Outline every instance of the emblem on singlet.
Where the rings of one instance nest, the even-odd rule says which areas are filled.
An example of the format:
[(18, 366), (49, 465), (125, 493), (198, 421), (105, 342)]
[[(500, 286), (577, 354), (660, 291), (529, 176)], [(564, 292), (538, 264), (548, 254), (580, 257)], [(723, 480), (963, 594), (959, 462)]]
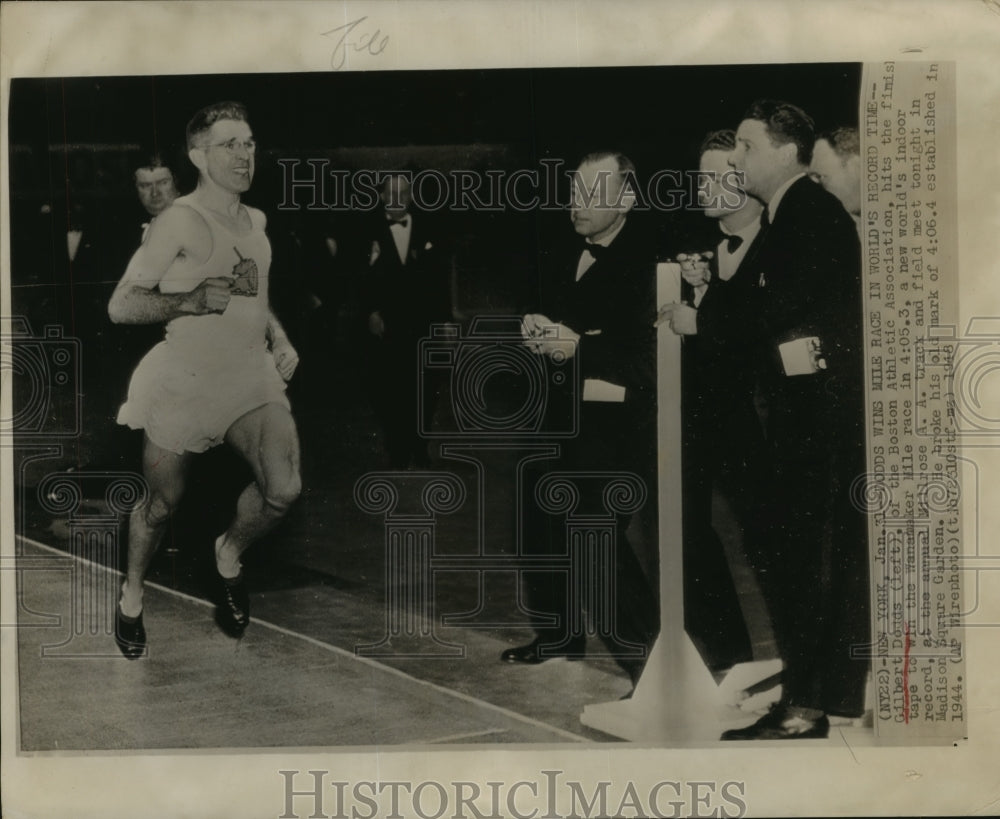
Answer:
[(258, 269), (255, 260), (244, 258), (234, 245), (234, 249), (239, 259), (238, 263), (234, 265), (232, 273), (235, 278), (230, 292), (233, 295), (255, 297), (258, 293)]

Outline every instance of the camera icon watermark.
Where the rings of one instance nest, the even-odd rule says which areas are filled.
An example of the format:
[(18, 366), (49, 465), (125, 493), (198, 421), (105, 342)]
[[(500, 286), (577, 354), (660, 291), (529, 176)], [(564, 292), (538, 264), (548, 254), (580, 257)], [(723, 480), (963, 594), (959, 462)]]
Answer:
[(82, 420), (80, 396), (81, 370), (80, 340), (63, 335), (63, 327), (53, 325), (45, 327), (41, 335), (34, 335), (26, 318), (0, 319), (0, 369), (5, 380), (10, 379), (12, 404), (10, 410), (0, 415), (0, 439), (16, 436), (28, 438), (67, 439), (79, 436), (82, 430)]
[[(467, 490), (458, 474), (442, 471), (364, 474), (355, 485), (354, 501), (363, 512), (383, 516), (385, 539), (385, 628), (380, 641), (356, 645), (355, 651), (366, 656), (420, 657), (465, 656), (465, 645), (441, 638), (437, 628), (537, 627), (564, 631), (573, 642), (599, 637), (606, 650), (586, 653), (635, 663), (645, 659), (647, 647), (628, 635), (619, 620), (622, 590), (619, 571), (624, 530), (620, 522), (643, 506), (648, 496), (645, 481), (634, 472), (582, 468), (578, 462), (562, 460), (564, 448), (578, 435), (582, 402), (587, 401), (579, 369), (578, 336), (538, 313), (525, 316), (479, 316), (464, 333), (456, 324), (438, 325), (418, 344), (419, 390), (435, 389), (446, 379), (452, 406), (427, 418), (423, 391), (418, 402), (418, 435), (443, 441), (442, 457), (475, 469)], [(436, 550), (438, 516), (460, 512), (467, 494), (472, 502), (463, 513), (477, 532), (467, 551)], [(478, 593), (471, 606), (447, 612), (448, 600), (437, 600), (438, 580), (462, 572)], [(512, 615), (487, 611), (488, 585), (504, 574), (517, 584)], [(513, 498), (512, 518), (497, 526), (495, 507), (487, 504), (488, 487), (500, 479), (504, 496)], [(566, 588), (566, 600), (543, 600), (533, 591), (549, 580)], [(544, 643), (541, 654), (563, 655), (559, 645)], [(513, 536), (513, 549), (503, 543), (506, 533)]]
[(427, 379), (443, 376), (449, 379), (453, 422), (443, 426), (423, 412), (424, 402), (418, 400), (418, 431), (424, 437), (466, 440), (511, 440), (543, 436), (547, 439), (571, 438), (577, 434), (580, 378), (575, 357), (557, 354), (547, 356), (539, 355), (526, 345), (519, 317), (502, 316), (474, 318), (466, 335), (455, 325), (435, 325), (429, 338), (422, 339), (419, 346), (420, 390), (432, 389)]

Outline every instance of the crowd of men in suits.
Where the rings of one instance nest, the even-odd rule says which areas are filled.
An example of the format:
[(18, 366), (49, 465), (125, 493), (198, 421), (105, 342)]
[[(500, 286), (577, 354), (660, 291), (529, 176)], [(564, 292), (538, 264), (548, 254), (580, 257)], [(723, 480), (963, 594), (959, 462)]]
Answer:
[[(791, 103), (763, 100), (752, 105), (734, 132), (711, 133), (700, 151), (702, 171), (740, 171), (746, 200), (728, 207), (711, 187), (704, 191), (708, 216), (718, 219), (721, 235), (717, 244), (680, 255), (688, 300), (660, 307), (658, 320), (684, 338), (684, 541), (686, 626), (711, 668), (721, 670), (752, 657), (752, 648), (710, 509), (713, 486), (728, 478), (748, 560), (755, 570), (770, 616), (783, 667), (781, 700), (753, 725), (724, 732), (724, 740), (816, 738), (828, 736), (830, 716), (858, 717), (864, 712), (867, 669), (861, 650), (869, 640), (868, 565), (865, 518), (850, 498), (865, 469), (864, 441), (861, 256), (856, 226), (842, 201), (823, 187), (830, 171), (810, 172), (816, 140), (812, 118)], [(578, 184), (592, 195), (598, 174), (617, 181), (606, 205), (595, 213), (590, 200), (574, 202), (571, 223), (584, 241), (553, 275), (549, 301), (525, 319), (527, 342), (544, 355), (578, 355), (584, 384), (580, 436), (566, 452), (566, 466), (576, 470), (628, 469), (648, 476), (642, 456), (652, 438), (649, 422), (656, 399), (651, 324), (655, 256), (636, 239), (629, 216), (634, 200), (620, 194), (633, 169), (627, 157), (612, 152), (587, 156), (578, 169)], [(502, 653), (506, 662), (535, 664), (556, 656), (578, 657), (583, 639), (568, 626), (579, 621), (562, 578), (550, 576), (527, 584), (529, 607), (562, 615), (558, 628), (536, 626), (535, 641)], [(610, 645), (618, 637), (649, 646), (657, 628), (644, 611), (651, 597), (633, 561), (623, 519), (619, 521), (615, 629), (599, 632)], [(615, 654), (634, 680), (641, 671), (641, 663), (619, 650)], [(557, 327), (552, 338), (534, 332), (542, 324)]]

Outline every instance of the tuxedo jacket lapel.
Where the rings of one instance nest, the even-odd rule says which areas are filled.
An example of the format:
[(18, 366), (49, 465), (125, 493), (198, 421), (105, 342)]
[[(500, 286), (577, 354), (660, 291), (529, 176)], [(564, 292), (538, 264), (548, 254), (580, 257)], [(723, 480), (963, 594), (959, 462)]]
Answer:
[(738, 267), (735, 275), (743, 271), (753, 268), (763, 243), (770, 228), (769, 226), (762, 226), (760, 230), (756, 233)]

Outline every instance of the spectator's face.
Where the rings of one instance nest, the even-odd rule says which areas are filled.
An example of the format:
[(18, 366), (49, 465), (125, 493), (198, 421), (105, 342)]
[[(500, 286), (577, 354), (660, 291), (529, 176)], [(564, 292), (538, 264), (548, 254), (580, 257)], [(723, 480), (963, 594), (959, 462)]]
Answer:
[(759, 120), (748, 119), (741, 122), (737, 130), (736, 146), (730, 159), (731, 167), (744, 173), (744, 188), (747, 193), (767, 200), (788, 176), (788, 172), (794, 164), (796, 146), (792, 143), (777, 145), (773, 144), (765, 123)]
[(380, 198), (387, 214), (395, 218), (400, 218), (407, 213), (411, 202), (411, 187), (409, 181), (404, 177), (391, 177), (384, 182), (380, 195)]
[(228, 192), (239, 194), (249, 189), (255, 169), (255, 150), (252, 133), (249, 124), (243, 121), (229, 120), (218, 120), (201, 139), (201, 147), (194, 150), (201, 152), (204, 157), (204, 163), (197, 166), (203, 175)]
[(156, 216), (170, 205), (178, 195), (171, 171), (165, 167), (145, 168), (136, 171), (136, 188), (141, 203), (150, 216)]
[(573, 179), (571, 218), (577, 233), (594, 241), (599, 241), (614, 231), (631, 207), (632, 202), (623, 191), (624, 179), (618, 168), (617, 161), (612, 157), (595, 162), (585, 162), (577, 169)]
[(729, 163), (733, 152), (720, 149), (710, 149), (703, 152), (698, 169), (705, 174), (711, 174), (712, 178), (706, 176), (699, 180), (698, 203), (708, 217), (718, 219), (740, 210), (749, 202), (745, 194), (736, 190), (739, 180)]
[(827, 140), (821, 139), (815, 143), (810, 175), (826, 189), (840, 200), (848, 212), (854, 215), (860, 215), (861, 204), (860, 199), (860, 157), (852, 155), (845, 160), (839, 156)]

